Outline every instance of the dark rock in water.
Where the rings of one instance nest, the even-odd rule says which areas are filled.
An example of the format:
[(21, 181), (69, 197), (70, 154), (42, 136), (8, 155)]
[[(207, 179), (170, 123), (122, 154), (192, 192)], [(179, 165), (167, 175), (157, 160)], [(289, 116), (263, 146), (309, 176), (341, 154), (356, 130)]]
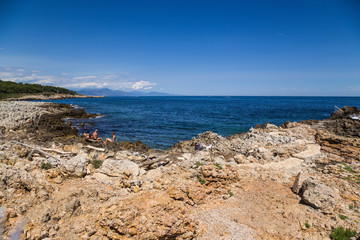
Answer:
[(261, 129), (263, 127), (259, 124), (256, 124), (254, 128), (257, 129)]
[(330, 119), (340, 119), (349, 118), (349, 116), (354, 114), (355, 115), (360, 115), (360, 111), (356, 109), (358, 108), (356, 107), (350, 107), (346, 106), (332, 113)]
[(328, 121), (324, 123), (325, 128), (329, 131), (335, 134), (340, 136), (351, 137), (360, 137), (360, 122), (359, 120), (345, 119), (337, 119), (333, 121)]
[(360, 116), (360, 111), (355, 107), (345, 107), (331, 114), (330, 119), (318, 120), (311, 120), (301, 121), (301, 123), (310, 125), (316, 129), (322, 129), (337, 135), (345, 137), (360, 137), (360, 120), (350, 118), (353, 116)]

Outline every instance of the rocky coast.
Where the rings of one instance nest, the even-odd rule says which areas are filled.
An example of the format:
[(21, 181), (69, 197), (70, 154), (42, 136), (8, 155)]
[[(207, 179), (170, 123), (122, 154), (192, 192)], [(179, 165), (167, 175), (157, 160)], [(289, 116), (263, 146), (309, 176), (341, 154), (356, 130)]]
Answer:
[[(255, 126), (247, 132), (225, 138), (212, 132), (205, 132), (188, 141), (179, 142), (166, 151), (149, 149), (140, 142), (133, 143), (127, 142), (107, 144), (90, 143), (77, 136), (77, 131), (67, 119), (94, 117), (81, 110), (76, 110), (67, 105), (33, 102), (1, 101), (0, 109), (0, 237), (17, 239), (225, 239), (330, 239), (333, 233), (342, 228), (360, 233), (360, 120), (348, 116), (359, 116), (359, 111), (355, 108), (346, 107), (332, 114), (331, 119), (287, 122), (279, 126), (268, 124)], [(210, 146), (207, 150), (195, 151), (194, 146), (199, 143)]]

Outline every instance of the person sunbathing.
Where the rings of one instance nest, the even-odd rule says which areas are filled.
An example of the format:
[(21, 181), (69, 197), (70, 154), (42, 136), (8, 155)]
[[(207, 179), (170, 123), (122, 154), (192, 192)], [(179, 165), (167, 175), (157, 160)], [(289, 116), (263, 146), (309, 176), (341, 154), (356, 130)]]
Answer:
[(83, 133), (84, 138), (87, 139), (91, 139), (91, 137), (89, 131), (85, 133)]
[(108, 143), (112, 142), (116, 142), (116, 139), (115, 132), (112, 132), (112, 139), (108, 138), (107, 138), (105, 142)]

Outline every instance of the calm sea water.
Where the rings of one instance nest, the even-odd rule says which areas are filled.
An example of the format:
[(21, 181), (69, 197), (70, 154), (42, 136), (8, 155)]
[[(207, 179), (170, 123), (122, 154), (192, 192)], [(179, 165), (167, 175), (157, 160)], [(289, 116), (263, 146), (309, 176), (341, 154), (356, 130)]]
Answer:
[(55, 100), (51, 102), (63, 103), (75, 105), (85, 109), (89, 113), (98, 113), (103, 115), (102, 117), (88, 120), (85, 122), (93, 122), (85, 130), (93, 131), (96, 127), (101, 137), (110, 137), (112, 131), (116, 132), (118, 140), (141, 141), (152, 148), (168, 148), (180, 140), (188, 140), (195, 136), (206, 131), (213, 131), (225, 137), (236, 133), (248, 131), (251, 127), (268, 122), (278, 125), (287, 121), (298, 121), (312, 119), (321, 119), (328, 118), (333, 111), (335, 105), (339, 107), (348, 106), (355, 106), (360, 108), (360, 97), (105, 97), (107, 98), (73, 99)]

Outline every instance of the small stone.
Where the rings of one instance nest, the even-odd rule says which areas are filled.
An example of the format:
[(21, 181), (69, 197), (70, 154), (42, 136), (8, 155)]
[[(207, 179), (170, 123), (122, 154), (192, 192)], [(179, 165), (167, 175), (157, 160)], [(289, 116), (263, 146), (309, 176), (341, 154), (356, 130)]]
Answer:
[(140, 190), (139, 186), (134, 186), (133, 185), (132, 190), (134, 193), (138, 193)]

